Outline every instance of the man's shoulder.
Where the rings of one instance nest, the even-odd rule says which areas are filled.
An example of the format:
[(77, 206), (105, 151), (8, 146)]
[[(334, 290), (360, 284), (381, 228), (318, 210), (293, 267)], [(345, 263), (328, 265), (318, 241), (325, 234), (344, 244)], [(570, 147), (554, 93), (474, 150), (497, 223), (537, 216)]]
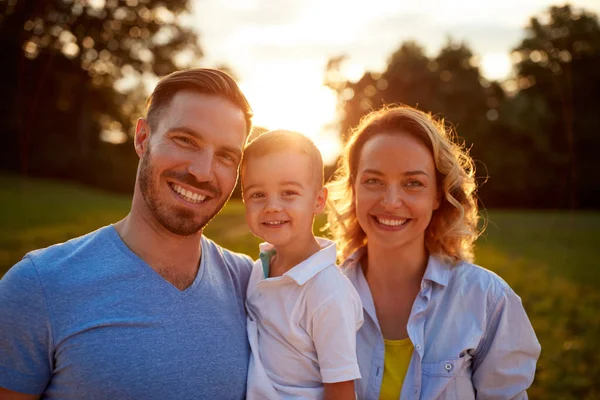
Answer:
[(26, 254), (24, 258), (28, 259), (38, 267), (47, 268), (54, 265), (72, 261), (82, 261), (87, 258), (92, 259), (98, 259), (102, 254), (104, 246), (103, 246), (110, 237), (112, 226), (104, 226), (90, 233), (74, 238), (62, 243), (55, 244), (45, 248), (34, 250)]
[(253, 260), (247, 255), (229, 250), (219, 245), (210, 239), (203, 235), (202, 238), (202, 243), (203, 251), (208, 251), (212, 260), (215, 261), (221, 259), (230, 270), (234, 273), (241, 273), (249, 275), (253, 265)]

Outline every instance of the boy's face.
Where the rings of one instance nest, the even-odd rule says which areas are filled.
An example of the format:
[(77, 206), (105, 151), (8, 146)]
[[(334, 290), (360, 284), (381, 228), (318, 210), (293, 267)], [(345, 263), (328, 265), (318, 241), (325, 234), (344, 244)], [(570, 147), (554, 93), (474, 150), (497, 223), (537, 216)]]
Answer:
[(326, 189), (320, 184), (320, 176), (316, 176), (309, 157), (305, 154), (293, 151), (282, 151), (260, 156), (252, 157), (245, 160), (242, 172), (242, 187), (248, 225), (253, 234), (279, 248), (303, 242), (313, 235), (312, 230), (315, 215), (323, 211), (327, 193)]

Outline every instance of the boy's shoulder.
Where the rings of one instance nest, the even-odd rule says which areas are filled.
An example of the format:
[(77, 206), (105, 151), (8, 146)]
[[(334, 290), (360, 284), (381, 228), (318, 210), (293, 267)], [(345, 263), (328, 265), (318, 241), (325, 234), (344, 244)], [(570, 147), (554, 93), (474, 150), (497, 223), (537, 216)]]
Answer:
[(322, 270), (306, 283), (306, 295), (309, 308), (318, 308), (326, 303), (332, 302), (347, 302), (360, 304), (360, 298), (353, 285), (336, 264), (331, 264)]

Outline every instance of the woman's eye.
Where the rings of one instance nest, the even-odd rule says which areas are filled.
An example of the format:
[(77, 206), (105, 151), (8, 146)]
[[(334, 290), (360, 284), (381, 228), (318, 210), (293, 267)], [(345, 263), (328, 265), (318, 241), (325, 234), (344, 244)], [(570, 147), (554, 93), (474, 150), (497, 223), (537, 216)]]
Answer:
[(415, 180), (410, 180), (412, 181), (407, 182), (406, 186), (411, 187), (420, 187), (424, 185), (419, 181)]
[(380, 185), (381, 183), (382, 182), (378, 179), (374, 178), (370, 178), (368, 179), (367, 179), (363, 182), (367, 185)]

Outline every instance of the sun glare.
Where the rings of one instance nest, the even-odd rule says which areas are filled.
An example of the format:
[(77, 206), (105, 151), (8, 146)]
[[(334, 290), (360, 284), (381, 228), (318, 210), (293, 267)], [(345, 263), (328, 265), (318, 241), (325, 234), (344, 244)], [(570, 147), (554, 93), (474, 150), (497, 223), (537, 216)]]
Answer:
[(502, 80), (506, 78), (509, 74), (512, 67), (510, 58), (508, 54), (500, 53), (487, 53), (482, 56), (481, 65), (481, 71), (485, 78), (492, 80)]
[(246, 77), (240, 82), (240, 86), (252, 106), (254, 113), (254, 125), (270, 129), (285, 129), (297, 131), (304, 134), (312, 139), (322, 152), (325, 163), (333, 163), (339, 153), (340, 146), (338, 136), (330, 133), (327, 124), (335, 119), (336, 96), (329, 88), (313, 84), (323, 79), (323, 69), (313, 63), (278, 61), (271, 62), (268, 67), (255, 72), (252, 77)]

